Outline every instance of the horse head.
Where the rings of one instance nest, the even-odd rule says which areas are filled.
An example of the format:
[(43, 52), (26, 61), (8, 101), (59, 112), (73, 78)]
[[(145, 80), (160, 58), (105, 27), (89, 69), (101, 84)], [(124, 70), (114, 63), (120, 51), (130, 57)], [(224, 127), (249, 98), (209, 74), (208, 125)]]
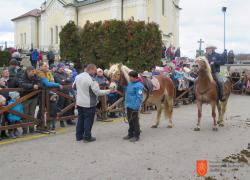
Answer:
[(129, 68), (120, 63), (121, 64), (118, 64), (110, 65), (110, 69), (108, 70), (107, 74), (111, 81), (110, 88), (117, 88), (118, 84), (122, 86), (127, 85), (127, 84), (129, 81), (128, 75), (129, 71), (132, 71)]
[(198, 74), (203, 74), (204, 76), (204, 73), (210, 77), (208, 78), (212, 81), (213, 80), (211, 70), (211, 68), (207, 59), (205, 56), (200, 56), (196, 58), (195, 62), (197, 66), (198, 70), (197, 68)]

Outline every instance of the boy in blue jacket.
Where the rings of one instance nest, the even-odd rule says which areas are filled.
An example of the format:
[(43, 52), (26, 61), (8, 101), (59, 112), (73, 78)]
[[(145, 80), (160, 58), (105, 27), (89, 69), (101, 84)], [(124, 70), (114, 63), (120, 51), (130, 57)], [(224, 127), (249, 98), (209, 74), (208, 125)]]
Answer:
[(130, 81), (126, 89), (125, 100), (125, 107), (127, 110), (127, 115), (129, 123), (129, 126), (128, 135), (123, 138), (123, 139), (128, 140), (132, 141), (130, 142), (135, 142), (139, 140), (140, 136), (139, 114), (139, 110), (141, 106), (143, 97), (143, 92), (144, 86), (140, 81), (140, 80), (136, 71), (132, 71), (130, 72), (129, 73), (129, 77)]

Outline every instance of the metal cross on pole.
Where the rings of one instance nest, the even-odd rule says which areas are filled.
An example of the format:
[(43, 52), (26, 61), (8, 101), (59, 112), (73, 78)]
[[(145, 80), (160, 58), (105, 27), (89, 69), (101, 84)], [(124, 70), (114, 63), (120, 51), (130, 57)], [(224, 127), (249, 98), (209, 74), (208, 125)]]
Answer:
[(202, 52), (202, 43), (203, 43), (205, 42), (201, 39), (198, 41), (199, 45), (199, 55), (203, 55), (201, 54)]

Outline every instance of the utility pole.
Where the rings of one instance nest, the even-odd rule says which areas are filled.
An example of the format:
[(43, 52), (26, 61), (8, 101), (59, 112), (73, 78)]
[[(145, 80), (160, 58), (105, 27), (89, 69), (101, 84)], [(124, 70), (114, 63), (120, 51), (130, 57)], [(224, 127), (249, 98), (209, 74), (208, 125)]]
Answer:
[(124, 19), (124, 0), (121, 0), (121, 21), (125, 20)]
[(198, 42), (199, 44), (199, 48), (198, 52), (201, 57), (202, 54), (202, 45), (204, 42), (201, 38)]

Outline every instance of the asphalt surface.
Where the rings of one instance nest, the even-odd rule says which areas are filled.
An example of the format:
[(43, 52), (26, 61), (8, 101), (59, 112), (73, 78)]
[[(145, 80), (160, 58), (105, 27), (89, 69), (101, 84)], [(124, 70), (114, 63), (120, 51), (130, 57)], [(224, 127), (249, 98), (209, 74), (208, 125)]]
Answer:
[(127, 134), (128, 125), (121, 120), (117, 120), (110, 123), (95, 122), (93, 130), (93, 135), (97, 137), (97, 141), (92, 143), (75, 142), (75, 127), (66, 127), (65, 132), (20, 142), (0, 145), (0, 179), (3, 180), (165, 180), (172, 179), (176, 180), (189, 179), (206, 179), (197, 176), (196, 169), (196, 160), (208, 160), (207, 179), (231, 179), (250, 180), (250, 167), (247, 162), (250, 158), (246, 157), (246, 161), (241, 161), (234, 163), (223, 163), (222, 160), (231, 155), (239, 153), (249, 145), (250, 141), (250, 114), (249, 107), (250, 97), (231, 95), (225, 122), (225, 127), (221, 128), (216, 132), (212, 131), (211, 107), (204, 105), (203, 118), (201, 124), (201, 131), (197, 132), (193, 131), (197, 120), (196, 105), (188, 105), (179, 107), (174, 109), (174, 126), (171, 130), (167, 128), (167, 122), (162, 116), (159, 128), (155, 129), (150, 128), (153, 123), (155, 113), (141, 115), (141, 126), (142, 132), (140, 141), (135, 144), (121, 139)]

